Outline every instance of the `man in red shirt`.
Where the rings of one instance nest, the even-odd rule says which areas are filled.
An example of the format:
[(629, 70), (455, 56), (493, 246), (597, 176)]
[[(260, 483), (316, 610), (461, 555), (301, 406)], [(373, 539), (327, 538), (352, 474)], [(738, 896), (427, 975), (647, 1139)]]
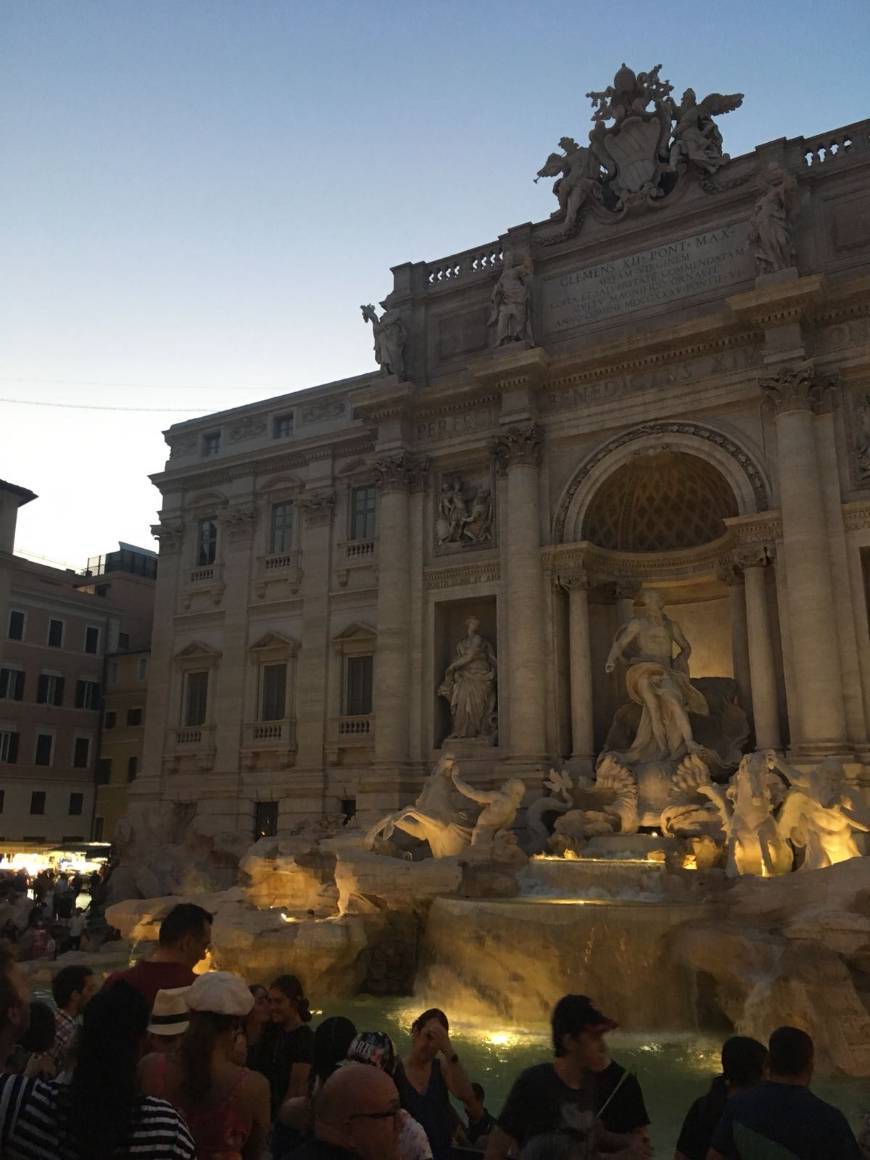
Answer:
[(157, 991), (190, 986), (196, 977), (193, 969), (205, 956), (210, 945), (213, 916), (200, 906), (189, 903), (181, 903), (172, 908), (161, 923), (158, 947), (149, 958), (140, 960), (130, 969), (112, 974), (106, 981), (107, 986), (119, 980), (123, 980), (138, 990), (152, 1007)]

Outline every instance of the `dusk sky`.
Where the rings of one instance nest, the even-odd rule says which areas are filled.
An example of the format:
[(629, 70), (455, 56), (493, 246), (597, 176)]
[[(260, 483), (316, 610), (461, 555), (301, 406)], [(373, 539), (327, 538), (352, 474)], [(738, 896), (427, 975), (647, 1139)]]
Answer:
[(745, 92), (744, 107), (719, 121), (732, 156), (777, 137), (807, 136), (870, 116), (868, 0), (699, 3), (590, 3), (586, 0), (308, 0), (0, 0), (0, 425), (0, 476), (39, 493), (20, 515), (16, 551), (75, 567), (124, 540), (147, 546), (160, 497), (147, 478), (166, 461), (162, 430), (176, 421), (366, 371), (373, 366), (371, 334), (360, 318), (359, 303), (380, 300), (391, 286), (390, 265), (435, 258), (492, 240), (510, 226), (546, 218), (554, 207), (549, 181), (531, 181), (562, 135), (586, 138), (590, 110), (585, 91), (605, 88), (623, 59), (638, 70), (660, 63), (677, 90)]

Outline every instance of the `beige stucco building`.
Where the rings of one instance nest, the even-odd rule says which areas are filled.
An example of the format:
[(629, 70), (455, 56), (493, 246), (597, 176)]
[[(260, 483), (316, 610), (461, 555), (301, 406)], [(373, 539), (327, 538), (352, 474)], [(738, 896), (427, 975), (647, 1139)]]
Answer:
[[(302, 815), (379, 810), (412, 798), (425, 771), (449, 743), (470, 779), (528, 778), (565, 759), (590, 769), (624, 697), (623, 685), (604, 671), (609, 646), (641, 586), (658, 587), (692, 645), (691, 677), (727, 677), (753, 728), (745, 745), (786, 749), (798, 763), (836, 753), (854, 777), (863, 777), (870, 757), (870, 661), (866, 564), (870, 529), (870, 121), (808, 139), (776, 140), (728, 163), (708, 109), (666, 111), (668, 97), (621, 69), (590, 133), (590, 154), (573, 143), (542, 172), (561, 175), (560, 218), (516, 227), (485, 245), (440, 260), (399, 265), (381, 319), (371, 309), (382, 370), (173, 426), (166, 434), (171, 457), (154, 480), (161, 490), (160, 554), (143, 765), (133, 799), (141, 807), (167, 803), (208, 830), (287, 831)], [(441, 682), (472, 615), (496, 654), (495, 712), (473, 736), (447, 740), (457, 727)]]

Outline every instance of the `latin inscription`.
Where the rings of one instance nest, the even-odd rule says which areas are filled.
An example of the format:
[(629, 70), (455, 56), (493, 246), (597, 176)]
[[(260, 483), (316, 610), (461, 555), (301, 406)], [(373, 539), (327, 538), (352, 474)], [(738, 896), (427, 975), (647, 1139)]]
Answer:
[(550, 335), (615, 315), (629, 313), (731, 285), (752, 278), (754, 270), (751, 248), (748, 243), (749, 223), (740, 223), (681, 239), (604, 263), (588, 266), (544, 279), (542, 288), (544, 330)]

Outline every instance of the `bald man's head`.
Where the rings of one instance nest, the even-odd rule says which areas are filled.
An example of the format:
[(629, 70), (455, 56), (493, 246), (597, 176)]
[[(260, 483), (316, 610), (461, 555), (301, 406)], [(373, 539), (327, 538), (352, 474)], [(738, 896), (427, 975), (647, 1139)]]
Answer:
[(391, 1078), (374, 1066), (358, 1063), (349, 1063), (340, 1067), (325, 1083), (314, 1102), (315, 1134), (318, 1139), (346, 1148), (366, 1160), (394, 1160), (396, 1146), (399, 1099), (397, 1088)]

